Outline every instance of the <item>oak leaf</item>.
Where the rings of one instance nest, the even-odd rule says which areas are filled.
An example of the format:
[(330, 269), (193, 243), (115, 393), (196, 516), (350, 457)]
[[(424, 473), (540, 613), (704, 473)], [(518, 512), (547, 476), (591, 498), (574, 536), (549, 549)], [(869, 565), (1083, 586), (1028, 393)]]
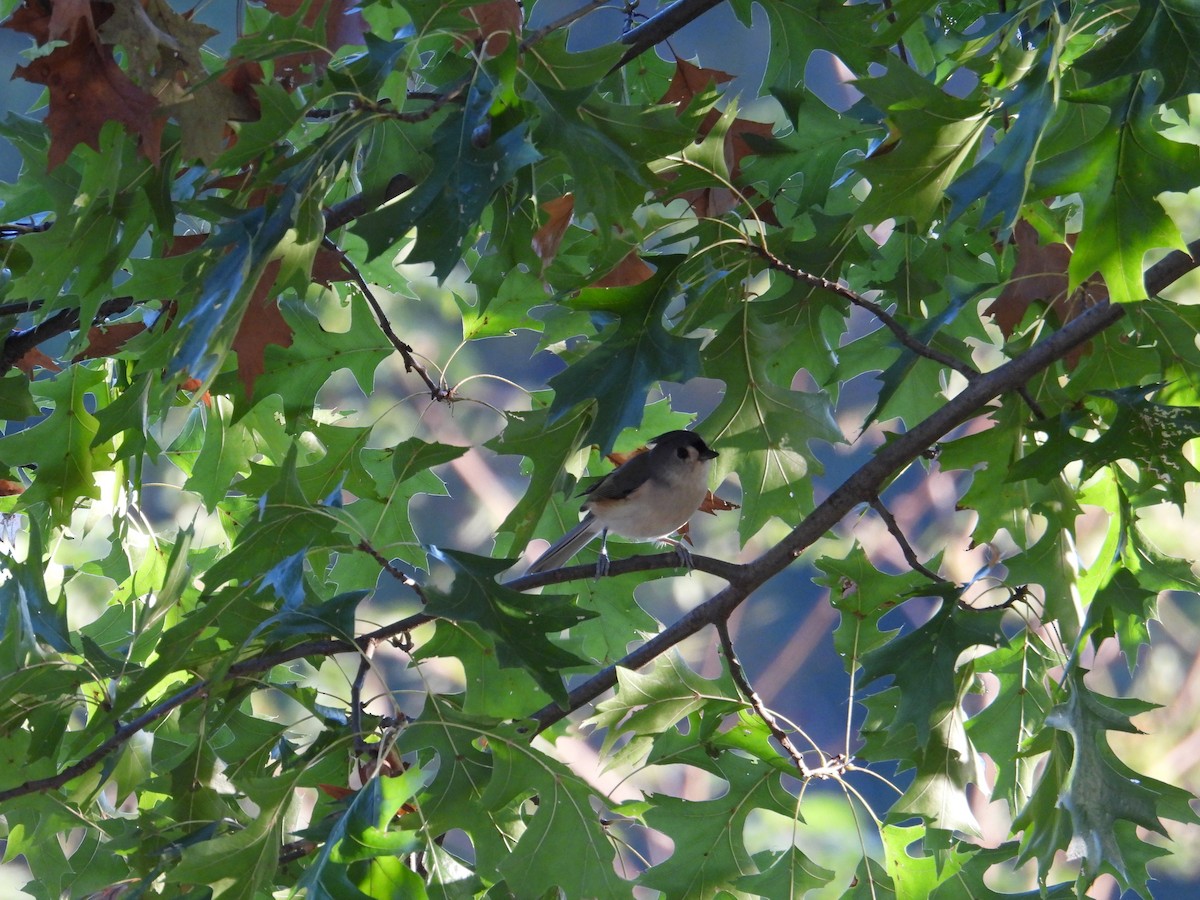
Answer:
[(557, 254), (572, 218), (574, 207), (574, 195), (569, 193), (563, 196), (541, 203), (541, 209), (548, 215), (548, 219), (533, 236), (532, 245), (535, 252), (542, 262), (543, 270), (552, 263)]
[(523, 18), (521, 6), (518, 0), (490, 0), (469, 7), (463, 12), (465, 16), (478, 24), (478, 28), (468, 32), (467, 38), (474, 43), (482, 43), (482, 52), (485, 57), (496, 57), (508, 47), (510, 35), (519, 38), (523, 27)]
[[(69, 41), (14, 72), (15, 77), (46, 86), (49, 92), (49, 111), (45, 120), (51, 136), (47, 167), (52, 170), (66, 160), (76, 145), (83, 143), (99, 151), (99, 132), (108, 121), (118, 121), (139, 138), (141, 151), (157, 166), (160, 154), (160, 142), (164, 120), (155, 114), (159, 101), (133, 83), (117, 64), (110, 47), (101, 42), (89, 17), (81, 15), (72, 22)], [(17, 30), (26, 30), (24, 21), (15, 16), (9, 26)], [(54, 26), (47, 20), (45, 34), (50, 35)]]
[(608, 288), (615, 287), (628, 287), (643, 283), (653, 277), (655, 271), (637, 254), (636, 250), (632, 250), (612, 269), (598, 280), (592, 283), (592, 287)]

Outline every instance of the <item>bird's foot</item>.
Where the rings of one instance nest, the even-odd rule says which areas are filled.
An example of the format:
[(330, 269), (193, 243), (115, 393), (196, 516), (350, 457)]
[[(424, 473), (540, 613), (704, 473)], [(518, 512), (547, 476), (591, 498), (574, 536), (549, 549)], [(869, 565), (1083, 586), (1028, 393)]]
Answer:
[(596, 562), (595, 580), (599, 580), (607, 576), (609, 571), (610, 561), (606, 548), (602, 546)]

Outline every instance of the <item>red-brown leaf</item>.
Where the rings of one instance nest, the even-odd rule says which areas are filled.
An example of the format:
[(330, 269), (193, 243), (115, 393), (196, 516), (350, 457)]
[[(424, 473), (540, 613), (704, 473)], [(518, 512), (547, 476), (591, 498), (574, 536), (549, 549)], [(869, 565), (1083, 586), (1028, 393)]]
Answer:
[(117, 323), (93, 326), (88, 332), (86, 348), (71, 360), (75, 362), (85, 359), (109, 357), (116, 353), (128, 340), (145, 331), (145, 324), (141, 322)]
[[(1036, 229), (1024, 219), (1017, 221), (1011, 240), (1016, 248), (1016, 259), (1011, 277), (996, 299), (985, 311), (985, 315), (991, 315), (1005, 336), (1011, 336), (1034, 303), (1043, 303), (1051, 316), (1061, 324), (1067, 323), (1091, 306), (1107, 298), (1107, 289), (1101, 281), (1091, 284), (1085, 289), (1068, 294), (1069, 279), (1068, 268), (1072, 252), (1073, 236), (1068, 236), (1067, 243), (1056, 242), (1044, 245), (1040, 243)], [(1090, 346), (1085, 345), (1069, 353), (1065, 360), (1069, 366), (1074, 366)]]
[(523, 23), (522, 11), (518, 0), (489, 0), (469, 7), (464, 12), (465, 16), (478, 24), (478, 28), (468, 32), (468, 38), (474, 43), (482, 42), (484, 56), (494, 57), (506, 50), (511, 35), (519, 39), (522, 33)]
[(676, 70), (667, 91), (660, 99), (660, 103), (675, 103), (680, 114), (694, 98), (712, 85), (724, 83), (732, 80), (734, 76), (719, 70), (700, 67), (676, 57)]
[(159, 101), (133, 83), (117, 64), (109, 47), (100, 42), (93, 29), (77, 25), (69, 42), (54, 49), (51, 53), (15, 70), (14, 76), (48, 87), (50, 99), (46, 123), (51, 135), (48, 166), (51, 170), (66, 160), (76, 145), (84, 143), (98, 151), (100, 129), (109, 121), (118, 121), (129, 131), (139, 136), (141, 150), (156, 166), (159, 158), (161, 133), (166, 120), (154, 115)]
[(592, 283), (591, 287), (625, 287), (637, 285), (647, 280), (653, 276), (654, 270), (638, 256), (635, 249), (628, 254), (611, 270), (600, 279)]
[[(275, 60), (276, 75), (297, 83), (303, 83), (311, 80), (311, 74), (303, 70), (310, 65), (315, 72), (322, 72), (334, 53), (343, 46), (363, 44), (368, 25), (357, 8), (357, 0), (313, 0), (302, 20), (303, 24), (311, 27), (324, 15), (326, 43), (324, 48), (282, 56)], [(287, 17), (296, 15), (304, 5), (304, 0), (265, 0), (266, 7), (275, 14)]]
[(48, 356), (37, 347), (32, 347), (13, 363), (31, 380), (34, 376), (34, 369), (39, 367), (52, 372), (61, 372), (62, 369), (55, 360)]
[(238, 356), (238, 373), (248, 396), (252, 396), (255, 381), (265, 370), (264, 355), (267, 346), (273, 344), (287, 348), (292, 345), (293, 333), (279, 309), (274, 289), (275, 281), (280, 269), (280, 261), (274, 260), (267, 265), (250, 298), (232, 345)]
[(544, 269), (552, 263), (557, 254), (573, 215), (574, 201), (573, 194), (568, 194), (542, 203), (541, 208), (548, 216), (547, 220), (532, 237), (532, 245), (535, 252), (541, 260)]
[(11, 496), (18, 495), (24, 492), (25, 488), (20, 482), (4, 479), (0, 479), (0, 496)]

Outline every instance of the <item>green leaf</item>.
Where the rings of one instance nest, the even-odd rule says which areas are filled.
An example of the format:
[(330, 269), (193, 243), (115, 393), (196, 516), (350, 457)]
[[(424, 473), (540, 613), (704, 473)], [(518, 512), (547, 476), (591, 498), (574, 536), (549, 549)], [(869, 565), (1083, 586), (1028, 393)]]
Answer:
[(876, 152), (858, 164), (858, 168), (871, 184), (871, 193), (855, 213), (855, 221), (862, 224), (876, 224), (892, 217), (909, 216), (923, 229), (939, 214), (947, 190), (962, 166), (968, 162), (985, 130), (986, 117), (970, 102), (952, 97), (894, 58), (889, 61), (886, 74), (857, 81), (856, 86), (877, 106), (886, 112), (893, 125), (895, 146)]
[(941, 607), (923, 626), (871, 650), (863, 656), (860, 683), (865, 686), (880, 678), (891, 675), (900, 691), (900, 701), (892, 728), (898, 734), (908, 725), (916, 729), (918, 746), (924, 747), (931, 734), (935, 721), (957, 705), (964, 671), (957, 660), (964, 651), (976, 646), (995, 647), (1006, 642), (1000, 625), (1004, 609), (977, 610), (957, 606), (952, 588), (945, 586)]
[(1156, 248), (1183, 248), (1179, 231), (1156, 198), (1165, 191), (1188, 191), (1196, 185), (1194, 174), (1200, 167), (1200, 147), (1168, 140), (1155, 125), (1158, 98), (1153, 86), (1134, 86), (1127, 95), (1114, 99), (1109, 124), (1083, 146), (1045, 161), (1034, 174), (1033, 193), (1040, 197), (1078, 191), (1083, 201), (1085, 227), (1080, 231), (1069, 266), (1071, 291), (1099, 271), (1114, 302), (1130, 303), (1144, 298), (1143, 265), (1145, 253)]
[[(1200, 12), (1189, 0), (1139, 0), (1135, 15), (1108, 40), (1100, 44), (1077, 60), (1075, 66), (1100, 83), (1125, 75), (1138, 75), (1147, 71), (1157, 71), (1164, 81), (1161, 102), (1168, 102), (1183, 95), (1200, 91)], [(1114, 10), (1119, 17), (1124, 17), (1127, 10)]]
[(753, 862), (759, 870), (758, 874), (740, 876), (732, 882), (737, 889), (762, 897), (802, 897), (807, 891), (831, 886), (836, 873), (813, 862), (800, 848), (793, 846), (781, 851), (764, 851), (753, 856)]
[(1185, 485), (1200, 479), (1200, 473), (1182, 453), (1183, 447), (1200, 429), (1200, 407), (1163, 406), (1148, 399), (1161, 386), (1152, 385), (1094, 392), (1094, 396), (1110, 401), (1115, 406), (1116, 415), (1096, 440), (1085, 440), (1072, 433), (1076, 427), (1090, 427), (1090, 423), (1077, 412), (1064, 413), (1050, 430), (1047, 442), (1014, 466), (1010, 477), (1017, 479), (1033, 477), (1044, 483), (1057, 475), (1066, 466), (1077, 459), (1083, 462), (1081, 480), (1086, 480), (1100, 468), (1122, 459), (1139, 462), (1137, 485), (1139, 492), (1166, 497), (1182, 508), (1185, 503)]
[[(1136, 773), (1118, 759), (1107, 742), (1106, 731), (1138, 732), (1130, 723), (1128, 716), (1152, 708), (1152, 704), (1101, 696), (1084, 686), (1084, 671), (1076, 667), (1071, 670), (1067, 699), (1052, 710), (1045, 722), (1069, 736), (1069, 742), (1056, 742), (1037, 794), (1013, 825), (1030, 830), (1023, 841), (1022, 862), (1036, 847), (1067, 846), (1084, 860), (1085, 871), (1095, 874), (1103, 866), (1116, 872), (1123, 882), (1144, 893), (1146, 884), (1133, 882), (1124, 858), (1141, 844), (1132, 829), (1117, 828), (1122, 820), (1161, 834), (1166, 833), (1158, 817), (1164, 816), (1187, 822), (1197, 822), (1187, 792)], [(1054, 785), (1061, 785), (1055, 803), (1069, 818), (1069, 827), (1056, 809), (1053, 813), (1038, 801), (1043, 786), (1052, 791)], [(1056, 770), (1062, 773), (1062, 778), (1053, 777)], [(1043, 853), (1038, 859), (1049, 861)], [(1046, 863), (1038, 863), (1043, 872)]]
[(717, 679), (704, 679), (696, 673), (677, 655), (673, 653), (659, 659), (648, 674), (617, 668), (617, 687), (615, 696), (598, 704), (591, 721), (606, 731), (601, 753), (609, 753), (615, 741), (625, 734), (640, 736), (660, 734), (703, 708), (710, 715), (725, 715), (740, 709), (745, 703), (727, 672)]
[[(350, 301), (352, 316), (346, 332), (327, 331), (311, 313), (284, 303), (280, 308), (293, 331), (293, 343), (288, 349), (273, 345), (267, 346), (265, 371), (254, 383), (254, 401), (274, 393), (283, 399), (285, 412), (289, 418), (309, 412), (312, 408), (318, 391), (335, 371), (348, 368), (366, 395), (372, 392), (376, 367), (395, 350), (373, 320), (365, 301), (353, 294)], [(244, 392), (233, 391), (234, 397), (244, 396)], [(228, 384), (223, 380), (218, 387)]]
[(252, 900), (271, 886), (278, 864), (279, 847), (282, 841), (284, 815), (287, 811), (295, 784), (295, 775), (272, 779), (259, 779), (245, 786), (252, 788), (251, 795), (258, 811), (243, 826), (232, 832), (184, 847), (182, 858), (167, 874), (168, 881), (177, 884), (203, 884), (212, 887), (212, 896), (221, 900)]
[(527, 544), (552, 500), (560, 475), (583, 441), (590, 419), (585, 407), (581, 406), (572, 412), (551, 421), (548, 409), (535, 409), (525, 412), (510, 412), (506, 414), (508, 424), (502, 434), (485, 445), (499, 454), (518, 454), (529, 460), (524, 467), (531, 480), (530, 486), (499, 527), (498, 532), (512, 534), (511, 544), (496, 547), (499, 552), (508, 553)]
[(592, 343), (597, 344), (584, 357), (548, 381), (556, 393), (548, 415), (552, 423), (565, 415), (574, 418), (579, 403), (594, 405), (596, 411), (584, 441), (598, 444), (604, 452), (612, 448), (622, 428), (636, 427), (641, 420), (649, 389), (660, 380), (685, 381), (699, 373), (699, 341), (677, 336), (663, 326), (663, 316), (680, 291), (673, 276), (681, 260), (672, 256), (653, 258), (657, 268), (653, 278), (633, 287), (583, 289), (570, 304), (571, 308), (588, 312), (601, 322), (617, 318), (617, 324)]
[(562, 764), (542, 754), (520, 740), (514, 726), (504, 736), (509, 739), (491, 743), (494, 760), (493, 775), (481, 800), (488, 809), (505, 809), (536, 795), (537, 803), (509, 857), (499, 867), (515, 896), (542, 897), (557, 887), (568, 897), (620, 897), (632, 895), (630, 884), (620, 879), (614, 870), (615, 847), (592, 804), (598, 799), (596, 791), (584, 780)]
[(416, 227), (418, 236), (405, 261), (409, 263), (428, 261), (434, 264), (434, 273), (439, 280), (446, 279), (466, 249), (467, 239), (494, 194), (523, 168), (537, 162), (542, 156), (527, 139), (525, 123), (521, 123), (482, 143), (479, 129), (501, 128), (492, 123), (490, 111), (495, 87), (485, 77), (472, 84), (464, 109), (449, 116), (436, 130), (431, 151), (436, 166), (410, 194), (393, 204), (359, 218), (351, 228), (367, 241), (370, 258), (380, 255)]
[(735, 471), (742, 483), (744, 508), (739, 530), (744, 540), (758, 532), (773, 515), (793, 524), (812, 506), (811, 476), (822, 471), (810, 441), (842, 442), (842, 437), (832, 414), (831, 400), (826, 393), (791, 390), (792, 379), (803, 366), (809, 340), (820, 341), (820, 335), (805, 331), (805, 314), (784, 297), (778, 301), (745, 302), (704, 350), (704, 375), (722, 379), (726, 387), (720, 404), (702, 424), (709, 441), (721, 454), (713, 463), (715, 481)]
[[(20, 505), (27, 507), (37, 503), (47, 503), (53, 523), (66, 523), (77, 503), (84, 499), (99, 499), (100, 491), (95, 478), (95, 471), (107, 469), (111, 450), (109, 446), (94, 447), (93, 442), (99, 427), (97, 419), (89, 409), (95, 396), (104, 391), (104, 373), (79, 363), (52, 377), (35, 383), (34, 387), (43, 404), (50, 407), (49, 415), (33, 426), (0, 438), (0, 460), (10, 466), (38, 463), (32, 486), (20, 497)], [(46, 448), (54, 448), (54, 452), (45, 454)]]
[(565, 650), (547, 638), (546, 634), (559, 632), (592, 617), (592, 613), (580, 609), (571, 598), (547, 595), (531, 596), (508, 589), (496, 583), (493, 577), (510, 567), (512, 561), (488, 559), (457, 551), (435, 551), (435, 557), (450, 566), (454, 578), (447, 588), (427, 589), (426, 613), (451, 619), (475, 622), (496, 640), (498, 661), (503, 666), (515, 666), (527, 670), (542, 688), (558, 702), (566, 702), (562, 670), (585, 664), (585, 660)]
[(795, 799), (781, 785), (779, 772), (759, 761), (724, 752), (714, 759), (699, 747), (693, 747), (653, 761), (692, 765), (721, 779), (727, 784), (722, 796), (712, 800), (688, 801), (662, 794), (652, 794), (647, 798), (652, 804), (644, 814), (645, 822), (671, 839), (675, 849), (668, 859), (650, 868), (637, 880), (642, 886), (662, 891), (669, 896), (709, 897), (714, 895), (730, 881), (756, 873), (757, 867), (745, 843), (746, 820), (756, 809), (765, 809), (790, 817), (795, 815)]

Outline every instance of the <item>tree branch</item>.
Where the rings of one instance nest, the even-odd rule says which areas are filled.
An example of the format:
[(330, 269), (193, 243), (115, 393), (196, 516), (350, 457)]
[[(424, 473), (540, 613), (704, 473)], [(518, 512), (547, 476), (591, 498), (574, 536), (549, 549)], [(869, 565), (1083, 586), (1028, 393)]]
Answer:
[[(702, 628), (726, 619), (756, 588), (778, 573), (842, 519), (855, 506), (876, 496), (884, 483), (953, 429), (974, 416), (991, 400), (1026, 383), (1032, 377), (1119, 321), (1125, 314), (1124, 309), (1106, 302), (1090, 308), (1018, 357), (970, 382), (967, 388), (911, 430), (883, 446), (876, 455), (831, 494), (783, 540), (751, 563), (738, 567), (739, 571), (726, 588), (693, 609), (635, 650), (570, 691), (566, 708), (551, 703), (532, 715), (539, 733), (615, 686), (617, 668), (638, 669)], [(1200, 239), (1189, 244), (1186, 251), (1173, 251), (1145, 272), (1144, 283), (1148, 297), (1158, 294), (1187, 273), (1200, 266)]]
[[(64, 308), (31, 328), (12, 332), (4, 341), (0, 353), (0, 376), (5, 373), (30, 350), (45, 341), (79, 327), (79, 308)], [(125, 296), (110, 299), (102, 302), (93, 321), (97, 322), (112, 315), (127, 311), (135, 302), (134, 297)]]
[(640, 25), (624, 33), (619, 41), (630, 46), (610, 71), (615, 71), (659, 43), (668, 39), (688, 24), (711, 9), (726, 1), (724, 0), (678, 0), (652, 16)]
[(764, 704), (746, 675), (737, 655), (729, 632), (727, 619), (716, 622), (716, 627), (731, 676), (749, 703), (797, 768), (802, 778), (807, 779), (812, 773), (804, 761), (802, 755), (792, 742), (788, 733), (784, 731), (773, 714)]
[(889, 329), (902, 345), (917, 355), (929, 359), (960, 373), (969, 380), (980, 374), (973, 366), (917, 340), (893, 317), (881, 306), (839, 283), (797, 268), (781, 260), (763, 246), (747, 241), (745, 246), (765, 261), (770, 268), (811, 286), (831, 292), (868, 311)]
[(453, 398), (451, 389), (433, 381), (425, 367), (415, 360), (413, 347), (399, 338), (392, 327), (390, 321), (361, 272), (336, 243), (326, 235), (322, 242), (325, 247), (337, 255), (342, 263), (351, 274), (356, 284), (373, 310), (380, 328), (404, 361), (406, 372), (416, 372), (426, 385), (433, 400), (441, 402), (450, 402)]
[(922, 564), (917, 557), (915, 552), (890, 511), (877, 496), (869, 499), (870, 504), (884, 522), (887, 529), (899, 545), (906, 560), (912, 568), (936, 584), (945, 584), (947, 580), (942, 578)]
[(566, 708), (551, 703), (533, 714), (537, 731), (545, 729), (615, 686), (617, 668), (637, 669), (706, 626), (722, 621), (760, 586), (789, 565), (855, 507), (877, 495), (885, 483), (953, 429), (977, 415), (993, 399), (1016, 388), (1122, 318), (1125, 310), (1105, 302), (1087, 311), (1021, 355), (994, 370), (976, 377), (964, 390), (908, 432), (893, 439), (812, 511), (789, 535), (757, 559), (741, 567), (742, 575), (706, 602), (694, 608), (618, 662), (607, 667), (569, 692)]

